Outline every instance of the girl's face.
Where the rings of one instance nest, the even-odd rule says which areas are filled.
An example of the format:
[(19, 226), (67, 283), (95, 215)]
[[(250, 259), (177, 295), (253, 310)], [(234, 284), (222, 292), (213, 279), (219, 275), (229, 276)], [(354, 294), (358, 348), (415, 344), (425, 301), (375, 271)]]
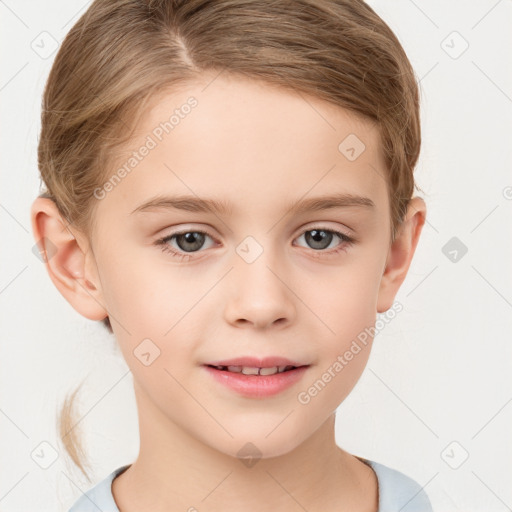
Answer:
[[(286, 453), (307, 439), (328, 419), (353, 388), (367, 363), (371, 346), (371, 335), (355, 350), (353, 342), (375, 324), (376, 313), (390, 308), (395, 294), (383, 290), (381, 281), (390, 248), (389, 202), (377, 128), (328, 103), (252, 81), (222, 76), (155, 98), (123, 160), (111, 172), (117, 176), (98, 190), (91, 258), (104, 305), (125, 359), (133, 374), (139, 410), (154, 432), (178, 428), (216, 450), (234, 456), (250, 441), (264, 458)], [(308, 366), (290, 387), (265, 397), (245, 394), (219, 382), (205, 364), (244, 356), (257, 358), (280, 357)], [(327, 207), (322, 198), (349, 195), (368, 199), (349, 204)], [(142, 207), (156, 197), (169, 200), (158, 207)], [(205, 209), (214, 200), (223, 210)], [(344, 356), (352, 348), (352, 358)]]

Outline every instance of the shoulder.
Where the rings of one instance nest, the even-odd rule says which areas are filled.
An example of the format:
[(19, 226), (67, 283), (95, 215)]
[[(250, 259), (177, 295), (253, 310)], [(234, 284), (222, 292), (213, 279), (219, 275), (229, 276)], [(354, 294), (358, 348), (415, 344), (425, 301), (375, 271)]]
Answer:
[(359, 457), (357, 458), (372, 467), (376, 474), (378, 480), (379, 492), (379, 507), (378, 512), (433, 512), (430, 500), (420, 484), (405, 474), (397, 470), (380, 463)]
[(117, 476), (131, 465), (125, 465), (115, 470), (85, 493), (74, 503), (69, 512), (97, 512), (100, 510), (103, 512), (120, 512), (113, 498), (112, 491), (112, 482), (116, 476)]

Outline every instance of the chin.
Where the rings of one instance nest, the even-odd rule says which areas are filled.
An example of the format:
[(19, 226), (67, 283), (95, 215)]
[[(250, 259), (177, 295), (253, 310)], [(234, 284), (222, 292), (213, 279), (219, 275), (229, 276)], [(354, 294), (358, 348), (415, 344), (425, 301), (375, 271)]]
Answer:
[(246, 461), (246, 465), (249, 467), (260, 459), (268, 459), (283, 456), (293, 451), (302, 441), (293, 433), (288, 432), (283, 429), (281, 433), (273, 432), (270, 436), (266, 437), (269, 431), (261, 432), (248, 433), (237, 435), (233, 432), (234, 438), (230, 440), (228, 445), (223, 445), (211, 446), (219, 451), (229, 456), (241, 459), (241, 462)]

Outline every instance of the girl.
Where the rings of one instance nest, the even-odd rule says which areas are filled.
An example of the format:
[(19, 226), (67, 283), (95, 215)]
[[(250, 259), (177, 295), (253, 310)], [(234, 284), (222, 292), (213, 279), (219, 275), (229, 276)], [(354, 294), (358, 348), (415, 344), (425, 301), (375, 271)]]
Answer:
[[(395, 35), (362, 0), (239, 1), (229, 0), (95, 0), (67, 35), (56, 57), (45, 90), (38, 158), (45, 191), (31, 206), (32, 228), (52, 281), (73, 307), (86, 318), (103, 321), (115, 338), (132, 373), (139, 418), (140, 450), (136, 461), (116, 469), (76, 501), (69, 512), (159, 512), (164, 510), (353, 512), (432, 511), (426, 492), (413, 479), (383, 464), (349, 454), (334, 442), (335, 410), (357, 383), (369, 358), (377, 313), (393, 315), (401, 306), (393, 301), (408, 271), (425, 219), (424, 200), (413, 196), (413, 173), (420, 147), (418, 92), (413, 70)], [(67, 449), (81, 468), (78, 442), (68, 435)], [(65, 407), (61, 420), (66, 425), (70, 407)]]

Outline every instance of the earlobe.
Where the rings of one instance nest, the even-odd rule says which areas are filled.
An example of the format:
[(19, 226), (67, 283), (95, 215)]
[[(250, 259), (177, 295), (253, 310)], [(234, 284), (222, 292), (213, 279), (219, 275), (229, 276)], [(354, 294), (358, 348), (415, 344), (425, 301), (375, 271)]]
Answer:
[(41, 256), (40, 261), (44, 263), (53, 283), (75, 310), (85, 317), (94, 320), (101, 320), (108, 315), (101, 292), (98, 276), (93, 274), (89, 271), (88, 258), (93, 258), (86, 239), (82, 237), (80, 244), (69, 228), (67, 222), (62, 217), (53, 200), (39, 196), (33, 203), (31, 209), (31, 221), (33, 234)]
[(389, 250), (385, 269), (381, 280), (378, 297), (377, 308), (377, 312), (380, 313), (387, 311), (392, 305), (396, 295), (406, 276), (416, 249), (426, 217), (426, 206), (424, 200), (418, 197), (411, 199), (408, 208), (406, 216), (396, 237)]

